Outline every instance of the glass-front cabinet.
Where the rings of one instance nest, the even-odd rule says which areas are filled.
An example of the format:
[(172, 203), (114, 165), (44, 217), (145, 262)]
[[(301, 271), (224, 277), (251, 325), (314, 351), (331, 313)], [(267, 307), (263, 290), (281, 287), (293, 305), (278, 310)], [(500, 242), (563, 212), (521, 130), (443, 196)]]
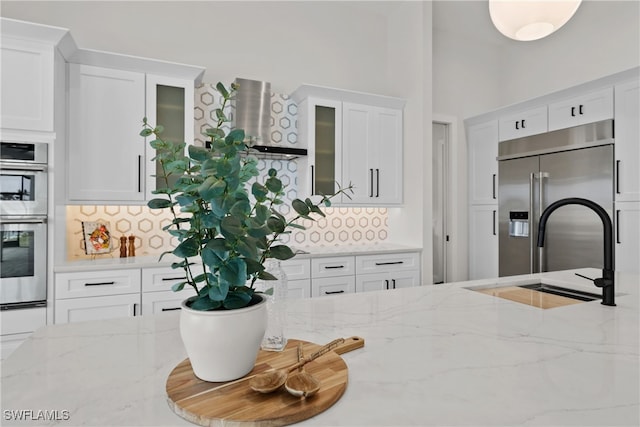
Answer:
[[(149, 124), (153, 126), (161, 125), (165, 128), (162, 134), (163, 139), (176, 143), (185, 142), (192, 145), (194, 138), (193, 114), (194, 108), (194, 80), (184, 80), (146, 74), (147, 117)], [(146, 179), (146, 199), (154, 198), (152, 191), (158, 189), (167, 188), (168, 184), (162, 177), (161, 163), (151, 160), (155, 158), (155, 152), (147, 142), (146, 147), (147, 170)]]
[(303, 199), (312, 195), (330, 195), (336, 192), (336, 182), (341, 182), (342, 114), (342, 102), (310, 97), (298, 103), (298, 129), (299, 135), (307, 145), (308, 155), (298, 159), (298, 197)]

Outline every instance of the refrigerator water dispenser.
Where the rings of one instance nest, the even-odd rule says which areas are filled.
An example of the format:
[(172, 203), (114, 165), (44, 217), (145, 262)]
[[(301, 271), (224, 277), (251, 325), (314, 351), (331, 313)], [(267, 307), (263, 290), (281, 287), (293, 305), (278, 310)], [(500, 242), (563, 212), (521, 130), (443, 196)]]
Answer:
[(509, 236), (514, 237), (529, 237), (529, 232), (528, 211), (509, 211)]

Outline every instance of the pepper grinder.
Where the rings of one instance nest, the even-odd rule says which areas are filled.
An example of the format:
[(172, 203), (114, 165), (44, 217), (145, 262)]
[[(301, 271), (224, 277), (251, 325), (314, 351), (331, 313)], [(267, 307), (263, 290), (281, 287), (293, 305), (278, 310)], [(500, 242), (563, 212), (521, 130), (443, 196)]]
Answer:
[(127, 257), (127, 239), (125, 236), (121, 236), (120, 239), (120, 257), (123, 258), (123, 257)]
[(128, 247), (129, 256), (131, 257), (135, 256), (135, 237), (136, 236), (132, 235), (128, 237), (129, 243), (129, 249)]

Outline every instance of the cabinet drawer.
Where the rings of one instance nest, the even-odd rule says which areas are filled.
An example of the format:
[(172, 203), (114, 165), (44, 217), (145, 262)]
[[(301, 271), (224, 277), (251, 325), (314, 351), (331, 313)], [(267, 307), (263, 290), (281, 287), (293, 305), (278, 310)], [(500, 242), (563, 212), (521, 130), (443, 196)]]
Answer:
[(168, 291), (164, 291), (145, 293), (142, 294), (142, 315), (146, 316), (173, 311), (179, 311), (182, 301), (196, 294), (191, 288), (185, 289), (179, 292)]
[(547, 105), (541, 107), (504, 116), (499, 119), (499, 140), (502, 141), (543, 133), (547, 131)]
[(548, 130), (551, 131), (599, 121), (613, 118), (613, 87), (579, 96), (548, 105)]
[(55, 275), (55, 283), (56, 299), (111, 295), (122, 294), (139, 293), (141, 289), (140, 269), (126, 270), (96, 271), (72, 273), (59, 273)]
[(294, 259), (296, 258), (281, 262), (281, 266), (285, 273), (287, 277), (288, 281), (307, 279), (311, 278), (311, 259), (308, 258), (304, 259)]
[(376, 255), (364, 255), (356, 257), (356, 274), (378, 273), (414, 269), (420, 269), (420, 262), (419, 253), (414, 252), (412, 253), (399, 253)]
[[(171, 287), (175, 284), (185, 280), (186, 278), (184, 270), (182, 268), (178, 269), (174, 269), (170, 267), (159, 267), (155, 268), (146, 268), (142, 269), (142, 288), (143, 292), (167, 291), (171, 291)], [(191, 266), (191, 270), (194, 276), (194, 277), (202, 274), (203, 270), (201, 266)]]
[(311, 272), (312, 278), (332, 277), (354, 275), (355, 273), (355, 256), (347, 256), (345, 257), (337, 257), (315, 258), (311, 260)]
[(54, 321), (56, 324), (61, 323), (68, 323), (84, 321), (102, 320), (135, 316), (140, 314), (140, 293), (132, 294), (105, 296), (90, 298), (80, 298), (57, 300), (55, 303), (55, 312)]
[(334, 295), (348, 293), (355, 293), (355, 276), (346, 276), (344, 277), (337, 277), (314, 279), (312, 281), (312, 297), (316, 297)]

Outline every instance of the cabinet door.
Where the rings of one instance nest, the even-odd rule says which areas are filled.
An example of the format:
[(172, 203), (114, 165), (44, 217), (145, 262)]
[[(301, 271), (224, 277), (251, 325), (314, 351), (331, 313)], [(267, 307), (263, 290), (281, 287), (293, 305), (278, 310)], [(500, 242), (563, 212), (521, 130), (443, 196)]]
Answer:
[(355, 276), (342, 276), (338, 277), (335, 277), (312, 279), (312, 297), (335, 295), (355, 292)]
[(83, 321), (101, 320), (128, 317), (139, 315), (140, 305), (140, 293), (134, 294), (106, 296), (91, 298), (80, 298), (55, 300), (54, 322), (57, 323), (69, 323)]
[(613, 118), (613, 91), (611, 87), (603, 90), (597, 91), (558, 102), (549, 105), (548, 118), (550, 131), (566, 128)]
[[(346, 181), (343, 185), (353, 184), (354, 189), (350, 199), (344, 197), (341, 203), (351, 205), (363, 205), (370, 204), (376, 195), (376, 168), (373, 150), (369, 150), (369, 145), (373, 138), (374, 108), (366, 105), (343, 103), (343, 156), (342, 175)], [(378, 168), (378, 177), (380, 172)]]
[(0, 55), (1, 63), (1, 129), (20, 129), (38, 131), (53, 131), (54, 91), (54, 46), (34, 41), (24, 40), (3, 36)]
[(287, 285), (287, 299), (294, 299), (307, 298), (311, 297), (311, 280), (307, 278), (308, 279), (288, 280)]
[(401, 110), (382, 108), (375, 108), (373, 118), (373, 138), (366, 151), (374, 157), (375, 175), (375, 190), (372, 203), (378, 205), (390, 205), (402, 203), (403, 199), (403, 114)]
[[(161, 125), (165, 128), (161, 138), (174, 143), (182, 143), (193, 144), (194, 138), (194, 82), (190, 80), (185, 80), (146, 74), (146, 117), (152, 126)], [(155, 156), (155, 151), (150, 146), (148, 137), (145, 146), (147, 164), (146, 183), (146, 196), (148, 200), (156, 197), (151, 192), (168, 186), (162, 177), (162, 165), (157, 161), (151, 161)], [(178, 177), (173, 176), (170, 183), (174, 184)]]
[(622, 202), (616, 204), (616, 231), (615, 260), (615, 271), (631, 273), (640, 273), (640, 202)]
[(498, 205), (472, 205), (469, 209), (469, 279), (471, 280), (498, 277), (498, 250), (497, 215)]
[(314, 280), (316, 278), (355, 275), (355, 256), (342, 256), (340, 257), (327, 257), (313, 258), (311, 261), (311, 276)]
[(354, 193), (350, 198), (342, 197), (342, 205), (390, 205), (402, 203), (402, 168), (403, 154), (402, 150), (403, 134), (403, 115), (401, 110), (377, 107), (367, 105), (348, 103), (343, 103), (343, 171), (342, 175), (345, 181), (341, 184), (346, 185), (350, 183), (354, 185)]
[(615, 171), (616, 177), (616, 201), (640, 201), (640, 97), (640, 82), (636, 80), (615, 87), (615, 153), (616, 167)]
[(336, 190), (336, 182), (342, 183), (341, 171), (342, 157), (342, 103), (338, 101), (309, 97), (298, 105), (299, 121), (299, 133), (303, 145), (308, 149), (308, 155), (301, 158), (298, 162), (298, 197), (303, 199), (311, 195), (334, 194)]
[(69, 64), (69, 130), (68, 153), (68, 188), (70, 201), (94, 201), (113, 202), (144, 201), (144, 183), (145, 169), (144, 154), (145, 140), (139, 136), (142, 119), (145, 115), (145, 74), (77, 64)]
[(496, 159), (498, 152), (498, 120), (486, 123), (469, 126), (467, 131), (468, 145), (469, 185), (469, 202), (472, 204), (493, 204), (497, 203), (497, 193), (498, 163)]
[(390, 276), (390, 289), (396, 289), (412, 287), (420, 286), (420, 271), (416, 270), (411, 271), (405, 271), (394, 273)]
[(125, 269), (123, 270), (101, 271), (73, 272), (71, 273), (57, 273), (55, 276), (55, 292), (56, 299), (88, 297), (95, 297), (109, 295), (140, 293), (141, 288), (140, 269)]
[(547, 131), (547, 105), (505, 116), (499, 119), (499, 140), (502, 141), (543, 133)]
[(367, 292), (371, 291), (388, 290), (389, 288), (389, 279), (386, 274), (357, 274), (355, 283), (356, 289), (356, 293)]
[(410, 253), (393, 253), (373, 255), (360, 255), (356, 256), (356, 274), (382, 273), (402, 271), (403, 270), (413, 270), (420, 269), (420, 257), (418, 252), (412, 252)]

